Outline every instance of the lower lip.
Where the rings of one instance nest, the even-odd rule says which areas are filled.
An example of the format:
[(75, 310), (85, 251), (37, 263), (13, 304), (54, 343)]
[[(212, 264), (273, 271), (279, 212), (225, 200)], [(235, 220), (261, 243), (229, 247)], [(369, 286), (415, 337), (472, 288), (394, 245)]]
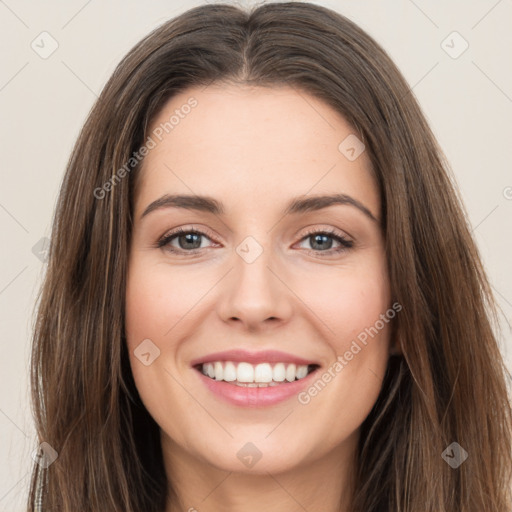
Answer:
[(217, 381), (206, 376), (198, 370), (196, 370), (201, 380), (211, 392), (228, 402), (237, 406), (254, 407), (261, 407), (273, 405), (291, 398), (299, 394), (303, 389), (309, 385), (319, 369), (317, 368), (307, 375), (305, 378), (291, 382), (286, 382), (275, 386), (261, 387), (251, 387), (241, 386), (223, 381)]

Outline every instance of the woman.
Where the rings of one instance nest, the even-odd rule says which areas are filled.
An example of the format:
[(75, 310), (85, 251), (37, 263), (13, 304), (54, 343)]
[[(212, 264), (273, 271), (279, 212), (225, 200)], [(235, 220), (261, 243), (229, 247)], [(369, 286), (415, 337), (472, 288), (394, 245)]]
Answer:
[(94, 106), (69, 161), (55, 216), (48, 270), (40, 301), (32, 354), (32, 385), (36, 425), (46, 463), (34, 466), (29, 509), (37, 497), (40, 510), (71, 511), (283, 510), (441, 512), (510, 511), (512, 428), (504, 365), (493, 330), (494, 306), (487, 279), (441, 152), (405, 80), (379, 45), (345, 17), (317, 5), (290, 2), (264, 5), (249, 13), (225, 4), (194, 8), (152, 32), (123, 59)]

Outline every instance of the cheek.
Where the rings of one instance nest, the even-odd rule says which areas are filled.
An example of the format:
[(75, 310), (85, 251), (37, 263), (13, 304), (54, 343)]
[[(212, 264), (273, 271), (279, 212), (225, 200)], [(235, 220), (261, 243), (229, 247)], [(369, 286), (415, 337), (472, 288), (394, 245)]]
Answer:
[(332, 294), (337, 300), (329, 326), (335, 333), (329, 333), (328, 342), (332, 352), (332, 359), (326, 368), (322, 370), (315, 381), (298, 396), (299, 403), (303, 405), (304, 421), (308, 421), (308, 416), (314, 416), (314, 423), (308, 432), (311, 436), (323, 439), (326, 447), (336, 446), (341, 440), (346, 439), (359, 428), (372, 409), (380, 393), (389, 358), (389, 338), (392, 319), (385, 323), (380, 317), (390, 309), (385, 288), (373, 285), (361, 286), (361, 280), (351, 293), (349, 286), (344, 291)]
[(309, 294), (308, 305), (323, 322), (326, 327), (321, 329), (329, 346), (332, 358), (324, 376), (320, 374), (319, 379), (323, 377), (328, 384), (318, 383), (314, 389), (307, 390), (302, 403), (315, 402), (315, 406), (327, 414), (333, 403), (343, 404), (343, 410), (336, 419), (340, 428), (350, 426), (354, 428), (360, 424), (373, 406), (380, 391), (388, 360), (391, 325), (396, 313), (392, 308), (389, 283), (384, 259), (376, 256), (364, 265), (342, 268), (337, 272), (315, 278), (315, 288), (318, 292)]
[[(187, 326), (186, 313), (190, 310), (194, 296), (187, 300), (187, 294), (196, 295), (180, 281), (179, 272), (171, 272), (147, 260), (134, 258), (130, 264), (126, 288), (126, 317), (125, 321), (127, 345), (132, 373), (141, 400), (155, 421), (160, 425), (167, 425), (170, 417), (174, 417), (172, 406), (179, 403), (182, 410), (194, 404), (187, 404), (187, 396), (173, 378), (174, 371), (173, 365), (178, 355), (178, 345), (172, 341), (177, 338), (176, 333)], [(170, 427), (180, 430), (181, 420), (175, 418)], [(146, 359), (142, 355), (149, 353)]]
[(345, 351), (351, 340), (372, 326), (390, 307), (390, 299), (389, 282), (383, 261), (378, 260), (369, 265), (356, 268), (346, 268), (315, 277), (314, 294), (309, 287), (308, 305), (324, 323), (326, 327), (325, 334), (338, 354)]
[(163, 268), (157, 265), (144, 264), (135, 260), (131, 265), (127, 280), (126, 301), (126, 326), (128, 342), (133, 345), (147, 338), (164, 341), (168, 344), (171, 340), (170, 331), (184, 318), (191, 307), (198, 299), (199, 291), (196, 286), (191, 286), (191, 280), (186, 278), (186, 273)]
[[(183, 296), (180, 289), (176, 294), (176, 287), (169, 273), (158, 271), (158, 266), (153, 266), (144, 260), (135, 258), (130, 264), (126, 288), (126, 300), (125, 304), (126, 314), (125, 322), (127, 346), (134, 378), (143, 399), (149, 390), (161, 379), (166, 377), (161, 373), (175, 355), (176, 347), (172, 346), (172, 328), (185, 313)], [(141, 355), (150, 353), (144, 357)]]

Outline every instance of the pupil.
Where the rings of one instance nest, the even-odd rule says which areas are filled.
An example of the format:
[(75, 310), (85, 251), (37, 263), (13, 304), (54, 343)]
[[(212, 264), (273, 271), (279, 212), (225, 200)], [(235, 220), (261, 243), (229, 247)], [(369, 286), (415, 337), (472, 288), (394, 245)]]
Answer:
[[(314, 249), (316, 244), (317, 245), (319, 246), (315, 248), (326, 248), (326, 244), (324, 243), (326, 239), (330, 239), (330, 237), (326, 235), (318, 234), (313, 236), (314, 243), (312, 244)], [(327, 244), (328, 248), (330, 248), (330, 245), (332, 245), (332, 239), (330, 244)], [(321, 239), (319, 243), (318, 240)]]
[[(180, 236), (180, 245), (183, 248), (191, 248), (193, 249), (201, 247), (200, 246), (199, 234), (190, 233), (185, 235)], [(185, 239), (187, 244), (188, 243), (193, 243), (198, 241), (199, 239), (199, 245), (196, 247), (192, 247), (185, 245), (185, 247), (183, 247), (183, 243), (182, 245), (181, 242), (184, 238)]]

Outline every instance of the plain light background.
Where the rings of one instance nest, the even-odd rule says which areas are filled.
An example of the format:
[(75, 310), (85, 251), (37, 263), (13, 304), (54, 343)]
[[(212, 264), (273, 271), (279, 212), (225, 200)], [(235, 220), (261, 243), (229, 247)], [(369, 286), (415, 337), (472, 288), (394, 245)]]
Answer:
[[(3, 243), (0, 258), (0, 321), (2, 336), (0, 366), (0, 511), (24, 511), (33, 452), (37, 445), (30, 408), (28, 372), (34, 302), (45, 268), (41, 255), (44, 247), (43, 237), (49, 237), (53, 210), (69, 154), (85, 118), (109, 76), (125, 53), (152, 29), (201, 2), (155, 0), (151, 2), (86, 0), (34, 2), (19, 0), (0, 0), (0, 35), (1, 55), (0, 78), (0, 225)], [(503, 315), (502, 351), (512, 369), (512, 277), (510, 271), (512, 248), (512, 69), (512, 0), (449, 1), (405, 0), (335, 0), (312, 2), (335, 9), (360, 25), (388, 51), (413, 89), (453, 169), (484, 261)], [(42, 54), (58, 44), (57, 49), (49, 56)], [(248, 6), (258, 2), (240, 1), (239, 5)]]

